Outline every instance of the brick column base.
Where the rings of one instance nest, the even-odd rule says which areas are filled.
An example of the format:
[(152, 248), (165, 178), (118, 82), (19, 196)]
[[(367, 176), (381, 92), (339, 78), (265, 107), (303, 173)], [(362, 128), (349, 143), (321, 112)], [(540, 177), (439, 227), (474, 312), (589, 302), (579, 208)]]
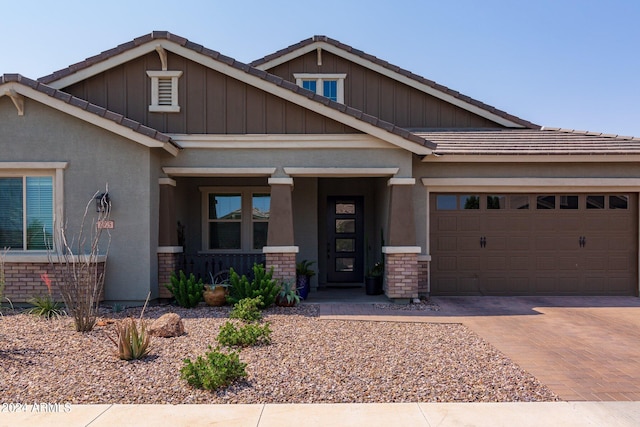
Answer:
[(428, 296), (430, 291), (429, 286), (429, 271), (430, 261), (421, 259), (418, 259), (418, 293), (420, 297)]
[(414, 298), (418, 298), (418, 265), (416, 253), (385, 253), (385, 274), (384, 287), (385, 295), (391, 300), (402, 303), (407, 302)]
[(295, 284), (296, 276), (296, 253), (265, 253), (265, 266), (268, 271), (273, 266), (273, 278), (277, 280), (288, 281)]
[(170, 278), (172, 273), (177, 273), (182, 267), (182, 253), (158, 252), (158, 298), (172, 298), (171, 292), (167, 289), (165, 285), (170, 283)]

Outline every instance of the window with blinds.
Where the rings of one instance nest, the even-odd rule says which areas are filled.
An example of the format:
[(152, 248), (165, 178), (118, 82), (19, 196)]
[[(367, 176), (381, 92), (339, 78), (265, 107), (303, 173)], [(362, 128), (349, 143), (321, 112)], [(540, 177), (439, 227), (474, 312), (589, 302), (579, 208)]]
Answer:
[(52, 246), (53, 230), (53, 211), (54, 207), (53, 194), (53, 176), (23, 176), (21, 177), (0, 177), (0, 247), (8, 247), (14, 250), (45, 250)]

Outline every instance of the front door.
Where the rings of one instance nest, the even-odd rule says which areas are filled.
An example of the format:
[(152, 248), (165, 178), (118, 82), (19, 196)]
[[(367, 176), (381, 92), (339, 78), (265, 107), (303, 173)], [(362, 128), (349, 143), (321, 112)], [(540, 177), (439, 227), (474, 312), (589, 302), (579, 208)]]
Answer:
[(342, 196), (328, 196), (327, 211), (327, 254), (328, 260), (327, 267), (328, 271), (327, 281), (331, 283), (337, 283), (362, 282), (364, 273), (364, 246), (363, 242), (364, 232), (363, 198), (359, 196), (348, 197)]

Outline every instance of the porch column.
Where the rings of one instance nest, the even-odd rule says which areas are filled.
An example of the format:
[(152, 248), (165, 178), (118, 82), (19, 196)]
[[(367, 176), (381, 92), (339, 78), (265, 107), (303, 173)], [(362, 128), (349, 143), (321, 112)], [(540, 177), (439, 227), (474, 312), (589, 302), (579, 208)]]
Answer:
[(164, 285), (169, 283), (171, 274), (180, 268), (183, 250), (182, 246), (178, 246), (178, 238), (175, 205), (175, 191), (176, 181), (170, 178), (159, 178), (159, 208), (158, 213), (159, 217), (158, 244), (158, 298), (171, 298), (172, 296), (168, 289)]
[(418, 255), (421, 251), (420, 247), (416, 245), (413, 194), (414, 178), (391, 178), (388, 183), (390, 190), (390, 201), (388, 223), (388, 240), (387, 245), (383, 247), (382, 251), (385, 255), (385, 274), (384, 287), (385, 293), (389, 299), (399, 302), (408, 302), (413, 298), (418, 298)]
[(300, 249), (294, 243), (292, 198), (293, 178), (269, 178), (268, 182), (271, 187), (271, 201), (267, 241), (267, 245), (262, 249), (265, 256), (266, 269), (274, 267), (274, 278), (282, 280), (295, 282), (296, 274), (296, 255)]

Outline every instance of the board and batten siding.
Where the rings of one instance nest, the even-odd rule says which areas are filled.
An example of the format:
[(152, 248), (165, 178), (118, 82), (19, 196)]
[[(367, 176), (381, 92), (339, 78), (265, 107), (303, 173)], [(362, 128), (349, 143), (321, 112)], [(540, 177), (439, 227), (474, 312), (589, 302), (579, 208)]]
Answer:
[(63, 89), (64, 91), (137, 121), (164, 133), (195, 134), (352, 134), (361, 132), (308, 110), (197, 63), (168, 52), (168, 71), (184, 71), (178, 82), (180, 113), (151, 113), (148, 107), (151, 100), (151, 81), (145, 71), (162, 69), (157, 53), (152, 52)]
[(393, 123), (397, 126), (407, 128), (470, 128), (487, 127), (494, 128), (502, 126), (418, 90), (326, 51), (322, 50), (322, 65), (317, 65), (317, 53), (315, 50), (266, 71), (295, 83), (294, 73), (330, 74), (339, 73), (346, 73), (344, 86), (345, 104), (386, 121)]

